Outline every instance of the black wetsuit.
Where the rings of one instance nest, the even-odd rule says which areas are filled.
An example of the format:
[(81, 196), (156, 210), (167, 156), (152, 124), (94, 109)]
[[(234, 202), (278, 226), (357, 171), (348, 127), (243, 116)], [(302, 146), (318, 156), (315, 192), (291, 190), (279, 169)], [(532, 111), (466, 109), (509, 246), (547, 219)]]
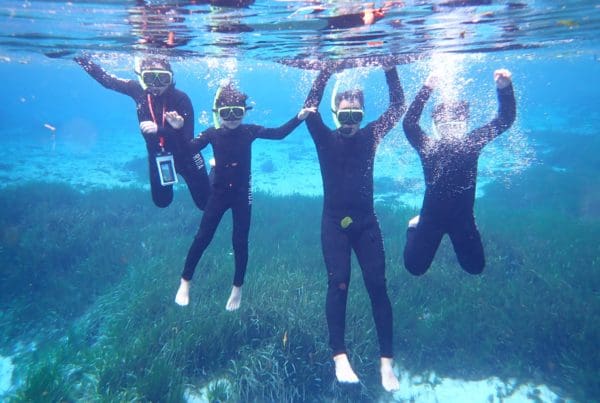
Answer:
[[(174, 158), (175, 169), (185, 180), (194, 201), (199, 209), (204, 209), (210, 190), (208, 177), (203, 157), (200, 153), (189, 153), (188, 142), (194, 137), (194, 113), (190, 99), (185, 93), (171, 86), (161, 96), (154, 96), (143, 89), (139, 82), (132, 80), (126, 80), (110, 75), (99, 66), (88, 59), (80, 58), (75, 60), (96, 80), (106, 88), (128, 95), (136, 102), (138, 121), (155, 121), (158, 127), (157, 134), (142, 134), (145, 140), (148, 153), (148, 162), (152, 199), (157, 207), (167, 207), (173, 200), (173, 185), (162, 186), (155, 157), (161, 152), (161, 140), (165, 152), (171, 152)], [(164, 117), (164, 112), (177, 111), (184, 119), (184, 124), (182, 128), (177, 130), (171, 127)]]
[(223, 127), (218, 129), (210, 128), (191, 141), (190, 146), (193, 151), (199, 151), (211, 143), (215, 160), (214, 174), (211, 193), (201, 221), (199, 229), (189, 250), (182, 275), (183, 279), (190, 281), (193, 275), (198, 262), (214, 236), (218, 225), (224, 214), (228, 209), (232, 209), (233, 223), (233, 232), (232, 241), (235, 259), (235, 271), (233, 285), (239, 287), (243, 285), (248, 257), (248, 238), (251, 214), (251, 146), (253, 141), (258, 138), (267, 139), (282, 139), (292, 132), (301, 122), (295, 117), (279, 128), (265, 128), (261, 126), (243, 124), (232, 130)]
[[(310, 114), (306, 121), (309, 131), (315, 143), (320, 164), (324, 190), (324, 204), (321, 228), (321, 242), (328, 278), (328, 289), (326, 299), (326, 314), (330, 338), (329, 342), (334, 356), (346, 351), (344, 339), (346, 306), (351, 269), (351, 250), (355, 252), (361, 268), (364, 282), (370, 298), (382, 357), (392, 357), (392, 311), (386, 288), (384, 247), (381, 232), (374, 208), (373, 195), (373, 169), (376, 149), (381, 140), (401, 118), (404, 108), (404, 95), (396, 70), (386, 72), (390, 103), (388, 109), (376, 120), (368, 124), (351, 137), (345, 137), (337, 130), (331, 130), (323, 122), (320, 113)], [(315, 106), (320, 103), (328, 76), (321, 71), (304, 106)]]
[(406, 136), (410, 143), (417, 151), (421, 160), (426, 184), (426, 189), (417, 227), (409, 227), (404, 252), (404, 263), (407, 270), (414, 275), (423, 275), (429, 267), (444, 234), (449, 235), (461, 267), (470, 274), (480, 274), (485, 266), (485, 260), (481, 238), (476, 226), (473, 209), (475, 197), (478, 159), (483, 147), (511, 126), (516, 117), (516, 105), (512, 85), (497, 91), (499, 103), (498, 116), (487, 124), (471, 132), (465, 137), (460, 139), (444, 138), (437, 140), (429, 138), (423, 131), (418, 123), (425, 104), (431, 95), (431, 89), (423, 86), (405, 116), (403, 126)]

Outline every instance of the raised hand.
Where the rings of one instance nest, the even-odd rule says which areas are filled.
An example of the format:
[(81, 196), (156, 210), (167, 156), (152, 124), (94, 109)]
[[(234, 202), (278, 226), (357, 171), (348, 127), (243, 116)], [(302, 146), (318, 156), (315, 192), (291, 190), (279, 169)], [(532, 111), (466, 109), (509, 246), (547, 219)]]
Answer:
[(429, 75), (426, 79), (424, 85), (428, 87), (433, 90), (434, 89), (439, 85), (440, 78), (437, 74), (433, 72), (429, 74)]
[(143, 134), (153, 134), (157, 133), (158, 129), (157, 124), (152, 121), (143, 121), (141, 122), (140, 123), (140, 128)]
[(305, 120), (308, 116), (311, 113), (315, 113), (317, 109), (316, 107), (305, 107), (307, 108), (303, 108), (298, 112), (297, 117), (300, 120)]
[(512, 74), (509, 70), (505, 69), (499, 69), (495, 71), (494, 72), (494, 80), (498, 89), (502, 89), (507, 87), (512, 84)]
[(170, 125), (176, 130), (181, 128), (184, 124), (184, 118), (180, 115), (179, 115), (177, 111), (170, 111), (165, 113), (165, 118)]

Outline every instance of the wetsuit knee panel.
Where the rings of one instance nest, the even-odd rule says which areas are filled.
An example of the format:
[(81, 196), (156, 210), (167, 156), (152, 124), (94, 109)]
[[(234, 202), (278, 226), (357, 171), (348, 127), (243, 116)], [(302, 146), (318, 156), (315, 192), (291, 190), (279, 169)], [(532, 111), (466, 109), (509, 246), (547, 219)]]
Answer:
[(338, 290), (343, 292), (347, 292), (349, 285), (350, 278), (347, 276), (338, 275), (330, 272), (328, 275), (328, 290)]
[(477, 275), (482, 273), (484, 269), (485, 265), (485, 258), (482, 256), (473, 256), (468, 259), (464, 257), (459, 258), (459, 262), (464, 270), (470, 274)]
[(405, 253), (404, 258), (404, 265), (407, 271), (413, 275), (420, 276), (424, 274), (428, 269), (430, 265), (427, 262), (423, 262), (422, 259), (415, 258), (410, 256)]

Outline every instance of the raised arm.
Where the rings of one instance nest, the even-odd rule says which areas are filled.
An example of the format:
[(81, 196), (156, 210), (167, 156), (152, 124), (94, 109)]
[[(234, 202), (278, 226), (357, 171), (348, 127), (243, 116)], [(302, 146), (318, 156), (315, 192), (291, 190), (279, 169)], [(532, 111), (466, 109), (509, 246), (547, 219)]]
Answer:
[(377, 120), (372, 123), (374, 135), (378, 138), (383, 138), (398, 122), (405, 111), (405, 97), (395, 65), (394, 67), (388, 68), (384, 68), (385, 70), (386, 81), (388, 86), (389, 99), (390, 103), (386, 110)]
[(328, 133), (330, 130), (324, 123), (321, 115), (318, 110), (318, 107), (321, 102), (327, 83), (332, 74), (332, 70), (328, 68), (320, 71), (313, 84), (304, 104), (304, 108), (314, 108), (315, 112), (310, 114), (306, 119), (306, 124), (311, 135), (314, 139), (320, 133)]
[(283, 139), (293, 131), (303, 121), (298, 118), (298, 116), (294, 116), (294, 117), (281, 126), (277, 128), (267, 128), (260, 126), (252, 126), (253, 138), (270, 139)]
[(125, 80), (109, 74), (97, 64), (92, 61), (88, 56), (74, 57), (74, 60), (93, 78), (106, 88), (131, 96), (133, 96), (136, 90), (141, 90), (140, 84), (133, 80)]
[(429, 99), (433, 90), (433, 83), (435, 80), (431, 75), (420, 90), (408, 109), (403, 121), (403, 129), (410, 144), (419, 152), (424, 149), (428, 139), (427, 135), (422, 129), (419, 123), (422, 112), (426, 103)]
[(201, 132), (198, 136), (194, 138), (189, 141), (189, 149), (193, 155), (194, 154), (205, 148), (210, 142), (210, 139), (215, 129), (213, 128), (209, 128), (203, 132)]
[(516, 102), (512, 82), (512, 75), (508, 70), (502, 69), (494, 71), (494, 78), (497, 86), (498, 108), (497, 116), (490, 122), (484, 126), (473, 131), (469, 137), (470, 141), (480, 148), (482, 148), (488, 143), (510, 128), (516, 117)]

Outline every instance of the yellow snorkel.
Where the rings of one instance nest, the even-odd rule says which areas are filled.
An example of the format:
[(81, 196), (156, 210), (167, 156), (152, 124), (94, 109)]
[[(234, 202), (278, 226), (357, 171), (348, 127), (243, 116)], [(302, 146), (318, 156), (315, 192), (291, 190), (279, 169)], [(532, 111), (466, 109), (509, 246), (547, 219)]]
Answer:
[(223, 88), (223, 86), (219, 86), (219, 87), (214, 98), (212, 110), (213, 114), (213, 118), (214, 128), (219, 129), (221, 125), (219, 119), (219, 117), (217, 111), (217, 102), (219, 98)]
[(142, 58), (138, 56), (134, 56), (134, 71), (138, 77), (138, 80), (141, 86), (144, 91), (147, 90), (148, 86), (147, 85), (142, 78), (141, 72)]

